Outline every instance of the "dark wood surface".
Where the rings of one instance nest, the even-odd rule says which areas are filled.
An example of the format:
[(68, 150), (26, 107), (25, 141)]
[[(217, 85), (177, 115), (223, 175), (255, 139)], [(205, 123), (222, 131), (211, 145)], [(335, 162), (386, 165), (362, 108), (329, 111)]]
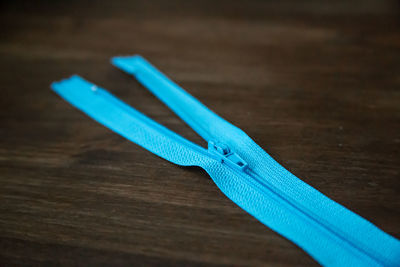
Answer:
[(110, 56), (139, 53), (147, 58), (209, 107), (245, 131), (270, 154), (301, 179), (396, 237), (400, 238), (400, 32), (399, 5), (396, 1), (137, 1), (1, 1), (0, 62), (0, 265), (82, 265), (184, 265), (311, 266), (316, 264), (307, 254), (257, 221), (226, 198), (203, 171), (193, 168), (182, 168), (166, 162), (91, 120), (50, 91), (49, 83), (76, 73), (108, 89), (136, 108), (183, 136), (200, 144), (206, 143), (132, 78), (109, 65)]

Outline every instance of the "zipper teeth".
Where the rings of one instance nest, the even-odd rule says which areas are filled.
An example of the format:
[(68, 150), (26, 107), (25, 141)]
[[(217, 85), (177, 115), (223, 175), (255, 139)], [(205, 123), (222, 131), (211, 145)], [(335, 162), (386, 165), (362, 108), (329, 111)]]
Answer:
[[(171, 109), (177, 114), (181, 117), (185, 117), (184, 121), (186, 121), (190, 125), (194, 125), (197, 129), (195, 130), (202, 133), (197, 133), (201, 136), (207, 141), (211, 140), (213, 136), (205, 126), (191, 116), (188, 111), (187, 111), (178, 104), (176, 105), (170, 105), (171, 102), (175, 102), (174, 97), (170, 97), (169, 95), (159, 96), (156, 90), (153, 90), (149, 88), (147, 89), (152, 92), (155, 96)], [(178, 88), (183, 91), (184, 90), (178, 87), (180, 86), (174, 83), (174, 82), (157, 70), (152, 66), (155, 69), (149, 68), (146, 66), (141, 66), (143, 67), (140, 72), (134, 73), (133, 75), (138, 81), (150, 79), (156, 77), (157, 80), (162, 83), (172, 83), (172, 85)], [(142, 78), (146, 76), (146, 75), (151, 78)], [(144, 83), (146, 82), (141, 82)]]
[[(344, 233), (340, 233), (340, 229), (336, 229), (330, 223), (323, 220), (317, 215), (302, 206), (296, 201), (286, 195), (283, 191), (268, 183), (268, 181), (260, 176), (249, 168), (246, 172), (239, 171), (221, 162), (218, 157), (210, 153), (202, 147), (186, 139), (153, 121), (139, 112), (138, 113), (134, 112), (123, 102), (107, 91), (100, 88), (94, 92), (120, 108), (125, 112), (139, 120), (154, 130), (168, 136), (172, 139), (181, 144), (186, 146), (192, 150), (201, 154), (218, 162), (243, 178), (242, 180), (244, 181), (253, 188), (264, 193), (268, 190), (267, 194), (272, 194), (277, 197), (280, 201), (285, 203), (305, 219), (312, 223), (316, 224), (330, 233), (334, 236), (342, 240), (353, 249), (351, 251), (356, 254), (355, 250), (363, 254), (380, 263), (384, 263), (386, 260), (380, 259), (380, 256), (366, 248), (359, 246)], [(194, 120), (191, 120), (199, 127), (205, 128)], [(325, 232), (324, 232), (327, 236), (331, 236)]]
[[(354, 249), (368, 256), (378, 262), (383, 263), (387, 260), (381, 260), (379, 255), (364, 246), (358, 246), (356, 241), (352, 241), (348, 234), (341, 231), (341, 230), (303, 206), (297, 201), (287, 196), (283, 191), (268, 183), (267, 179), (263, 178), (249, 168), (247, 174), (258, 184), (267, 189), (283, 201), (285, 202), (307, 218), (340, 239), (344, 241)], [(190, 117), (187, 112), (179, 107), (179, 105), (174, 105), (175, 109), (179, 110), (180, 113), (191, 120), (191, 124), (194, 124), (199, 130), (199, 128), (203, 130), (203, 134), (210, 136), (212, 135), (205, 129), (202, 123), (200, 123), (196, 120)], [(243, 176), (243, 173), (225, 164), (223, 165), (227, 167), (241, 176)], [(244, 180), (250, 185), (260, 191), (260, 188), (256, 186), (252, 183), (248, 183), (248, 179), (245, 178)], [(166, 101), (162, 101), (166, 103), (170, 101), (174, 101), (173, 98), (167, 97)], [(213, 155), (211, 153), (207, 153), (207, 156)], [(213, 159), (218, 160), (218, 159), (212, 156)], [(255, 178), (258, 176), (260, 178)]]
[[(351, 251), (356, 254), (354, 250), (358, 251), (374, 260), (382, 264), (386, 263), (386, 259), (381, 259), (382, 257), (369, 249), (362, 246), (358, 246), (354, 241), (350, 240), (349, 235), (345, 234), (328, 222), (322, 219), (311, 211), (301, 206), (298, 202), (287, 196), (285, 194), (283, 191), (268, 183), (268, 181), (260, 176), (256, 173), (250, 169), (244, 174), (238, 171), (233, 168), (229, 168), (240, 176), (249, 185), (253, 188), (264, 193), (268, 190), (267, 194), (272, 194), (276, 196), (280, 201), (285, 203), (292, 208), (304, 218), (313, 223), (326, 230), (334, 236), (342, 240), (353, 249)], [(331, 238), (329, 234), (325, 232), (322, 232), (326, 235)], [(245, 174), (251, 178), (252, 179), (248, 179)]]

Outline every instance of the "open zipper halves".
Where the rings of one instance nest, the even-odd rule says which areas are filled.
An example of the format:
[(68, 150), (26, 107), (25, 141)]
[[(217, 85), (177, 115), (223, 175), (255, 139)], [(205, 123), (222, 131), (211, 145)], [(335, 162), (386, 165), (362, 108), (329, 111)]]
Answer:
[(273, 159), (249, 137), (241, 130), (220, 117), (181, 88), (140, 56), (114, 57), (111, 61), (115, 66), (132, 75), (208, 142), (208, 148), (206, 149), (187, 140), (147, 117), (103, 89), (75, 75), (70, 78), (52, 84), (53, 90), (70, 103), (100, 123), (153, 153), (173, 163), (184, 166), (200, 166), (208, 173), (216, 184), (227, 197), (267, 226), (284, 236), (302, 248), (321, 264), (327, 266), (399, 266), (400, 258), (400, 242), (361, 217), (325, 196), (293, 175)]

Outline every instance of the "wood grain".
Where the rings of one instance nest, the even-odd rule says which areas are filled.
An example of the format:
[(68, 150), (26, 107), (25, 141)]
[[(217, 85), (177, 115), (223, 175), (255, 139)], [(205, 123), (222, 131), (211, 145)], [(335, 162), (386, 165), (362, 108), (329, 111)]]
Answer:
[(205, 144), (200, 138), (132, 78), (109, 65), (110, 56), (138, 53), (143, 55), (213, 110), (244, 130), (274, 157), (296, 175), (328, 196), (361, 215), (396, 237), (400, 238), (400, 62), (399, 5), (397, 1), (213, 1), (104, 1), (2, 1), (0, 11), (0, 105), (0, 265), (124, 266), (129, 265), (175, 265), (306, 266), (317, 265), (308, 255), (291, 243), (262, 225), (226, 198), (203, 171), (193, 168), (180, 168), (161, 159), (99, 125), (57, 97), (48, 87), (51, 82), (76, 73), (108, 89), (152, 118), (196, 143)]

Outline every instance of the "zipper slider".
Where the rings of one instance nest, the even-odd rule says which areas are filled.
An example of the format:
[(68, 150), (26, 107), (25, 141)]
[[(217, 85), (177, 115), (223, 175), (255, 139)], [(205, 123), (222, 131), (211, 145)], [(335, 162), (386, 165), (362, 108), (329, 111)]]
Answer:
[(224, 163), (231, 167), (243, 172), (248, 168), (248, 164), (237, 154), (231, 151), (228, 146), (222, 143), (215, 142), (213, 141), (209, 141), (208, 144), (208, 151), (212, 154), (218, 156), (219, 159), (221, 163)]

